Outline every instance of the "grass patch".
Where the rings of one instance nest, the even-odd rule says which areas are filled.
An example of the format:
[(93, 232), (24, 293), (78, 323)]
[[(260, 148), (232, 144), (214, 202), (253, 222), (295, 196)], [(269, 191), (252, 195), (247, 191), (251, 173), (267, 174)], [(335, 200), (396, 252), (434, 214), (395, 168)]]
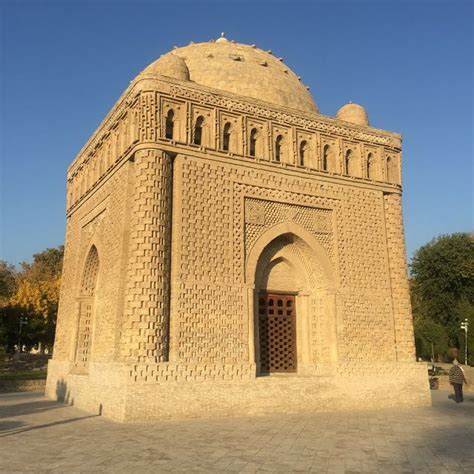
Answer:
[(46, 379), (47, 374), (46, 370), (39, 370), (33, 371), (24, 371), (8, 372), (0, 373), (0, 381), (23, 380), (39, 380)]

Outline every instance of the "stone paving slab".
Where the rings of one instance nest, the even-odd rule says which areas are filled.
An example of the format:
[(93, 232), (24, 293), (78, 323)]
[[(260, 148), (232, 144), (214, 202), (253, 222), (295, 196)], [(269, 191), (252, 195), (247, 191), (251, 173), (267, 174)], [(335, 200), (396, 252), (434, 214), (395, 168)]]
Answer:
[(464, 404), (456, 404), (448, 398), (449, 391), (432, 391), (433, 407), (428, 408), (270, 416), (187, 420), (145, 423), (121, 424), (45, 398), (39, 393), (0, 394), (0, 473), (30, 472), (73, 473), (113, 472), (117, 473), (146, 472), (226, 472), (245, 473), (268, 472), (368, 473), (474, 473), (474, 394), (467, 394)]

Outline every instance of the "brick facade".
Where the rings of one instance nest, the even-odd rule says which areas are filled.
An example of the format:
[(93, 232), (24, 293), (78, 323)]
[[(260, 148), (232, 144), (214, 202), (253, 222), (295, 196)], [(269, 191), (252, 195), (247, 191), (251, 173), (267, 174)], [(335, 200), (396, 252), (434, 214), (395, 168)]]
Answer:
[[(212, 414), (268, 413), (305, 410), (363, 408), (369, 399), (371, 406), (429, 405), (425, 368), (415, 363), (413, 334), (406, 268), (401, 203), (400, 168), (401, 136), (369, 127), (365, 112), (350, 104), (334, 119), (308, 109), (308, 96), (296, 79), (282, 78), (278, 84), (286, 89), (286, 100), (269, 103), (236, 95), (239, 85), (231, 80), (227, 91), (220, 71), (214, 87), (188, 82), (187, 67), (199, 68), (199, 61), (184, 63), (177, 52), (171, 59), (157, 61), (134, 80), (68, 170), (66, 248), (54, 357), (49, 366), (47, 393), (52, 397), (65, 390), (74, 403), (94, 411), (100, 405), (105, 415), (120, 420), (131, 420)], [(284, 379), (277, 374), (261, 377), (258, 308), (260, 295), (265, 291), (290, 292), (295, 300), (296, 373)], [(249, 46), (240, 45), (228, 61), (244, 62), (256, 57), (260, 62), (248, 67), (270, 67)], [(233, 47), (222, 41), (203, 46), (207, 55)], [(301, 110), (287, 108), (293, 95)]]

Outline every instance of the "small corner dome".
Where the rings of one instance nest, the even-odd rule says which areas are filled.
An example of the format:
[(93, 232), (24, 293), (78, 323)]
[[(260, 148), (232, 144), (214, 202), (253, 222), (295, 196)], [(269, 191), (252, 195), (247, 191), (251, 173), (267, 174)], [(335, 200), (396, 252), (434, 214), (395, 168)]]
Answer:
[(141, 74), (155, 74), (183, 80), (189, 80), (197, 84), (232, 93), (264, 101), (271, 104), (288, 107), (299, 110), (318, 113), (318, 108), (313, 98), (298, 76), (279, 58), (252, 45), (241, 44), (229, 40), (223, 35), (216, 40), (202, 43), (191, 43), (186, 46), (174, 49), (170, 52), (162, 56), (143, 70)]
[(147, 73), (166, 76), (172, 78), (183, 80), (189, 80), (190, 78), (189, 71), (184, 59), (171, 52), (162, 56), (142, 71), (142, 75)]
[(369, 124), (368, 116), (367, 112), (363, 106), (350, 102), (340, 108), (336, 114), (337, 118), (341, 120), (359, 125), (368, 126)]

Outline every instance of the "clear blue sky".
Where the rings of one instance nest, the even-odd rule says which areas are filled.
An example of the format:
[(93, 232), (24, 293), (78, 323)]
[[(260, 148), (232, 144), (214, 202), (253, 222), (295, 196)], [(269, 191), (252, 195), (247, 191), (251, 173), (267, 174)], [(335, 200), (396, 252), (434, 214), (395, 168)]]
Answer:
[(372, 126), (402, 133), (404, 138), (404, 213), (408, 255), (438, 234), (473, 230), (473, 2), (469, 0), (425, 1), (254, 1), (99, 1), (2, 1), (1, 5), (1, 151), (2, 168), (1, 191), (1, 237), (0, 258), (15, 264), (31, 258), (32, 254), (63, 242), (65, 226), (65, 177), (67, 166), (135, 75), (153, 60), (173, 47), (217, 38), (222, 30), (229, 39), (273, 50), (309, 85), (322, 114), (334, 115), (339, 107), (350, 100), (366, 106)]

